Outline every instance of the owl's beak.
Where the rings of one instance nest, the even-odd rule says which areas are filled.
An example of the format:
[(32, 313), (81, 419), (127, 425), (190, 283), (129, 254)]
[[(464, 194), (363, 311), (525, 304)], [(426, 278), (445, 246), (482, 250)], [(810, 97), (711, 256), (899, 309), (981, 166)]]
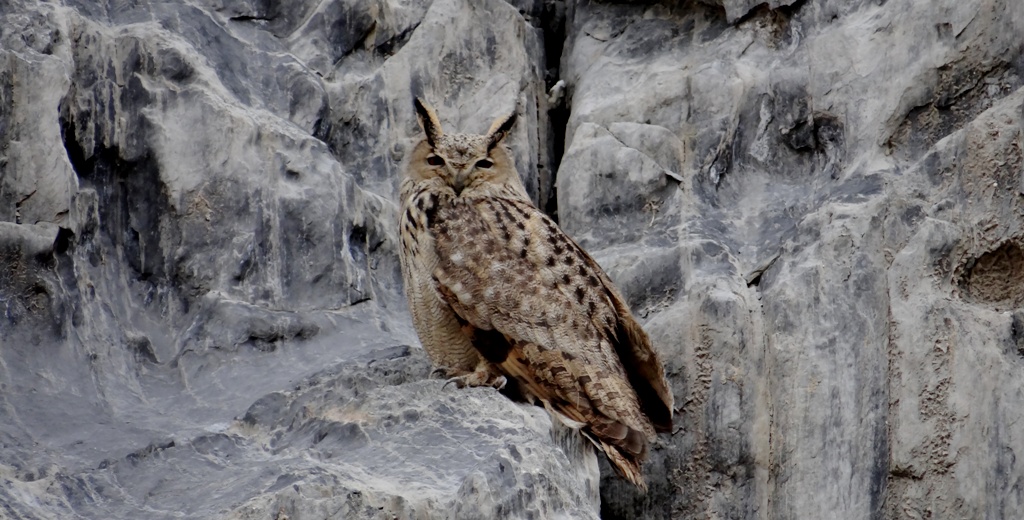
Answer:
[(466, 185), (468, 178), (468, 172), (461, 172), (456, 174), (452, 186), (456, 196), (460, 196), (462, 192)]

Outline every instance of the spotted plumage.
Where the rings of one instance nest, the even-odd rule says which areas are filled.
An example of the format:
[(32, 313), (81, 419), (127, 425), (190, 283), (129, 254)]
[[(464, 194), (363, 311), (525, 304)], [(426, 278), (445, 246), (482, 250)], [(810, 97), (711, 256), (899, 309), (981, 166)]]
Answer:
[(514, 124), (515, 113), (496, 120), (485, 135), (445, 134), (434, 111), (419, 99), (414, 103), (425, 137), (411, 152), (402, 182), (400, 223), (402, 272), (414, 325), (430, 360), (461, 385), (502, 387), (511, 379), (524, 398), (542, 405), (561, 420), (578, 429), (598, 446), (621, 474), (641, 488), (645, 487), (640, 468), (655, 433), (671, 429), (673, 400), (658, 356), (617, 290), (595, 261), (530, 202), (503, 140)]

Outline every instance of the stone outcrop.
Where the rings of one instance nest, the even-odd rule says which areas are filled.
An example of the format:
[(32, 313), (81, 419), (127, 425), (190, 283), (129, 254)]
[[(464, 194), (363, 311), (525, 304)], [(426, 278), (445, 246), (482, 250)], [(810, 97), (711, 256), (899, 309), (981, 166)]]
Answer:
[[(593, 2), (469, 0), (103, 2), (10, 0), (0, 13), (0, 518), (844, 518), (1014, 517), (1022, 509), (1019, 422), (1024, 415), (1024, 68), (1024, 7), (1018, 1), (787, 1)], [(410, 99), (421, 94), (437, 106), (447, 128), (483, 131), (494, 116), (516, 106), (521, 117), (510, 140), (529, 192), (615, 279), (664, 356), (678, 407), (675, 433), (658, 438), (646, 469), (650, 492), (641, 496), (578, 438), (537, 408), (514, 403), (492, 390), (440, 388), (418, 346), (402, 299), (395, 245), (395, 195), (402, 159), (418, 133)]]
[(1008, 426), (1018, 420), (1020, 354), (1016, 351), (1024, 269), (1021, 253), (1024, 168), (1021, 164), (1024, 61), (1020, 39), (1024, 10), (1014, 3), (810, 2), (751, 7), (724, 1), (724, 13), (712, 6), (579, 4), (570, 12), (562, 75), (573, 88), (565, 158), (558, 175), (558, 208), (563, 226), (594, 250), (643, 313), (675, 376), (679, 431), (655, 457), (668, 499), (656, 505), (609, 478), (601, 493), (606, 517), (854, 518), (1011, 517), (1021, 499), (1011, 485), (1022, 475), (1012, 461), (1023, 446)]

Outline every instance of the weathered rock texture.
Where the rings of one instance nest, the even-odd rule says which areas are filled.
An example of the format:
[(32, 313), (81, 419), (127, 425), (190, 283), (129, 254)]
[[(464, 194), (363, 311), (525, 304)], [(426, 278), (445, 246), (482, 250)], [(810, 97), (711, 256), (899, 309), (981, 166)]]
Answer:
[(410, 92), (419, 92), (447, 109), (450, 125), (487, 125), (491, 117), (518, 104), (524, 117), (511, 140), (533, 194), (551, 186), (544, 93), (542, 33), (505, 2), (15, 2), (0, 4), (0, 495), (2, 518), (395, 518), (598, 517), (597, 456), (535, 408), (517, 405), (493, 391), (442, 390), (417, 348), (404, 308), (395, 252), (394, 197), (401, 157), (416, 132)]
[[(0, 518), (817, 518), (1017, 518), (1024, 509), (1024, 468), (1015, 464), (1024, 442), (1024, 210), (1024, 4), (1016, 0), (955, 0), (591, 2), (473, 0), (283, 1), (205, 0), (100, 2), (8, 0), (0, 10)], [(643, 496), (611, 473), (589, 448), (534, 407), (515, 404), (494, 391), (441, 389), (416, 344), (403, 303), (395, 253), (394, 198), (402, 159), (417, 133), (410, 95), (422, 94), (438, 106), (447, 127), (481, 132), (493, 116), (515, 106), (522, 116), (510, 142), (529, 191), (611, 272), (665, 357), (678, 407), (675, 434), (660, 437), (647, 468), (651, 491)], [(545, 93), (560, 78), (567, 85), (563, 100)]]
[(648, 322), (675, 376), (679, 431), (656, 456), (651, 470), (663, 478), (662, 501), (633, 497), (622, 483), (606, 481), (602, 496), (606, 517), (855, 518), (1008, 518), (1019, 514), (1023, 505), (1015, 456), (1024, 446), (1012, 425), (1023, 417), (1019, 340), (1024, 289), (1024, 167), (1021, 162), (1024, 67), (1024, 6), (1017, 2), (824, 2), (737, 9), (738, 2), (724, 2), (725, 11), (700, 4), (640, 6), (579, 3), (571, 11), (562, 76), (573, 88), (566, 154), (558, 175), (558, 206), (563, 226), (600, 255)]

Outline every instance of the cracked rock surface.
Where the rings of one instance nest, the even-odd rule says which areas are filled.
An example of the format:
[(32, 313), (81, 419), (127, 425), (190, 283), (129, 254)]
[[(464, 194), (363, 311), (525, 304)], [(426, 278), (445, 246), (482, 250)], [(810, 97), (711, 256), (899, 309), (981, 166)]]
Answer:
[[(1024, 506), (1016, 457), (1024, 448), (1024, 293), (1024, 5), (1015, 0), (859, 0), (620, 2), (532, 0), (233, 0), (9, 1), (0, 4), (0, 518), (229, 518), (233, 519), (388, 518), (1016, 518)], [(666, 364), (678, 408), (674, 433), (660, 436), (645, 467), (651, 491), (641, 496), (573, 433), (552, 422), (542, 409), (513, 403), (494, 390), (441, 388), (419, 347), (402, 297), (396, 252), (395, 199), (402, 160), (418, 133), (411, 95), (422, 94), (437, 107), (446, 128), (483, 132), (494, 116), (516, 107), (521, 117), (509, 140), (530, 195), (604, 266), (648, 329)]]

